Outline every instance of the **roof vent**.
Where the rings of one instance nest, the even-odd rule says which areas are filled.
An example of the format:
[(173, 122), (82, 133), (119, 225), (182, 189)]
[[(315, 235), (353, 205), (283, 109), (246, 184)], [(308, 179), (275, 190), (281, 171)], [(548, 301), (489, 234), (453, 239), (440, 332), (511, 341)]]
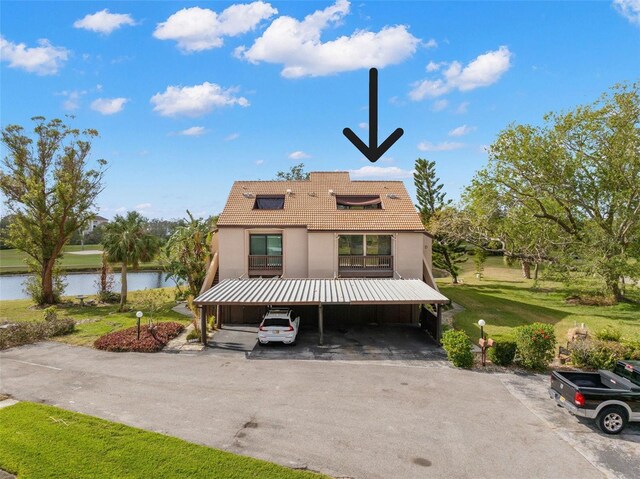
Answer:
[(308, 192), (308, 195), (312, 197), (316, 197), (316, 193), (314, 192)]
[(391, 193), (390, 193), (386, 195), (387, 197), (388, 198), (393, 199), (397, 199), (399, 198), (398, 195)]
[(289, 195), (293, 194), (292, 193), (292, 190), (290, 189), (286, 189), (286, 193)]
[(329, 195), (333, 195), (331, 196), (335, 195), (335, 193), (333, 189), (329, 189), (328, 191)]
[(243, 196), (246, 198), (253, 198), (254, 196), (254, 194), (249, 192), (245, 192), (244, 194), (243, 192)]

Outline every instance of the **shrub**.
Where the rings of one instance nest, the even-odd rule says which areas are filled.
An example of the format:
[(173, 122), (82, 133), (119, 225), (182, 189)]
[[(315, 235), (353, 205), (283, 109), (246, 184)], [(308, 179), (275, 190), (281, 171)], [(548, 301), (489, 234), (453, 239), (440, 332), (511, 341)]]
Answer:
[(181, 333), (184, 328), (181, 324), (173, 322), (162, 322), (156, 324), (154, 328), (150, 328), (146, 326), (141, 327), (139, 341), (137, 338), (137, 327), (135, 326), (103, 335), (94, 342), (94, 346), (98, 349), (115, 352), (156, 352), (160, 350), (172, 339)]
[(70, 318), (64, 318), (60, 319), (55, 318), (44, 321), (30, 322), (24, 322), (13, 324), (5, 324), (0, 327), (0, 350), (40, 341), (51, 337), (63, 335), (71, 333), (75, 327), (75, 321)]
[(200, 334), (198, 330), (194, 328), (188, 333), (186, 339), (187, 341), (191, 340), (198, 339), (200, 338)]
[(618, 342), (621, 338), (621, 334), (620, 330), (610, 326), (608, 326), (596, 332), (595, 337), (600, 340), (607, 341), (614, 341)]
[(555, 333), (552, 325), (541, 323), (533, 323), (533, 324), (521, 326), (515, 329), (517, 350), (520, 364), (527, 368), (541, 370), (546, 369), (550, 361), (553, 359), (555, 346)]
[(501, 366), (507, 366), (513, 363), (517, 347), (515, 341), (507, 340), (495, 342), (493, 347), (488, 349), (487, 355), (492, 363)]
[(640, 360), (640, 340), (628, 340), (622, 342), (624, 349), (624, 359), (629, 360)]
[(121, 294), (112, 291), (106, 290), (98, 292), (97, 296), (99, 301), (103, 303), (111, 304), (115, 304), (120, 302)]
[(215, 315), (211, 315), (209, 318), (209, 326), (211, 330), (215, 330), (217, 326), (217, 323)]
[(46, 321), (53, 321), (57, 319), (57, 312), (56, 307), (52, 306), (48, 307), (43, 310), (43, 319)]
[[(24, 292), (38, 305), (44, 304), (44, 296), (42, 290), (41, 277), (40, 279), (39, 273), (28, 277), (23, 284)], [(53, 286), (54, 300), (57, 304), (59, 302), (66, 286), (64, 278), (57, 268), (53, 273)]]
[(471, 349), (471, 345), (467, 336), (463, 331), (457, 330), (449, 330), (443, 333), (442, 340), (443, 347), (447, 353), (447, 357), (456, 367), (469, 368), (473, 367), (473, 354)]
[(595, 369), (606, 369), (611, 370), (615, 367), (617, 360), (624, 359), (628, 350), (626, 346), (616, 341), (611, 341), (595, 340), (593, 341), (579, 341), (570, 345), (572, 364), (577, 367)]

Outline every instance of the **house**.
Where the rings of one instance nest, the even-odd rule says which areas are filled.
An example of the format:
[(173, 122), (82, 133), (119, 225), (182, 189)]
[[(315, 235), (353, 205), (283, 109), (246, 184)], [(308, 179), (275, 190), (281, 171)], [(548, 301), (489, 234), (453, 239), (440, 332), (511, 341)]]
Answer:
[(108, 219), (98, 215), (96, 215), (87, 223), (87, 227), (86, 228), (82, 233), (83, 236), (92, 232), (99, 226), (103, 225), (107, 223), (108, 223)]
[[(433, 278), (431, 267), (432, 238), (425, 231), (420, 218), (402, 181), (352, 181), (348, 172), (312, 172), (306, 181), (238, 181), (234, 183), (225, 207), (217, 222), (217, 231), (212, 242), (212, 259), (201, 294), (194, 301), (201, 309), (201, 322), (214, 313), (221, 323), (243, 323), (258, 322), (268, 306), (291, 306), (299, 312), (303, 321), (317, 322), (321, 343), (324, 327), (339, 326), (346, 322), (396, 322), (418, 324), (430, 319), (432, 335), (440, 339), (440, 305), (449, 301), (438, 290)], [(433, 305), (434, 314), (422, 307), (427, 304)]]

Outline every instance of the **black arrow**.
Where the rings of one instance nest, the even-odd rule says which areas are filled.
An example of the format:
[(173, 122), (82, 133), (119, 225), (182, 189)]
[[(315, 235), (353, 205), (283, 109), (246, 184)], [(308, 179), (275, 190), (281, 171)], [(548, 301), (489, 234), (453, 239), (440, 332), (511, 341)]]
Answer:
[(371, 162), (375, 162), (402, 136), (404, 132), (402, 128), (398, 128), (384, 140), (382, 144), (378, 146), (378, 72), (376, 68), (371, 68), (369, 72), (369, 147), (349, 128), (344, 128), (343, 133), (348, 140)]

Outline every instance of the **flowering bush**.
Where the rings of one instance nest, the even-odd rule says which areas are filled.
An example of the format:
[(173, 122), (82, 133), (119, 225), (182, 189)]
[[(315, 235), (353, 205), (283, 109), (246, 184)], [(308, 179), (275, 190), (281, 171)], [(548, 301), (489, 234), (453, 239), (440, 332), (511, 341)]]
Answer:
[(542, 370), (546, 368), (553, 358), (556, 341), (554, 329), (552, 325), (543, 323), (533, 323), (533, 324), (521, 326), (515, 329), (517, 350), (520, 364), (526, 368)]
[(51, 308), (46, 309), (50, 311), (45, 313), (45, 321), (24, 322), (12, 324), (0, 324), (0, 350), (44, 340), (51, 337), (69, 334), (74, 331), (75, 325), (75, 321), (70, 318), (58, 318), (50, 313)]
[(173, 322), (160, 322), (152, 330), (147, 326), (142, 326), (140, 332), (140, 340), (137, 339), (137, 326), (103, 335), (94, 342), (94, 346), (98, 349), (115, 352), (155, 352), (159, 351), (172, 339), (180, 334), (184, 328), (181, 324)]
[(442, 340), (443, 347), (447, 353), (447, 357), (456, 367), (469, 368), (473, 367), (473, 354), (471, 349), (471, 345), (467, 336), (463, 331), (457, 330), (448, 330), (443, 333)]

